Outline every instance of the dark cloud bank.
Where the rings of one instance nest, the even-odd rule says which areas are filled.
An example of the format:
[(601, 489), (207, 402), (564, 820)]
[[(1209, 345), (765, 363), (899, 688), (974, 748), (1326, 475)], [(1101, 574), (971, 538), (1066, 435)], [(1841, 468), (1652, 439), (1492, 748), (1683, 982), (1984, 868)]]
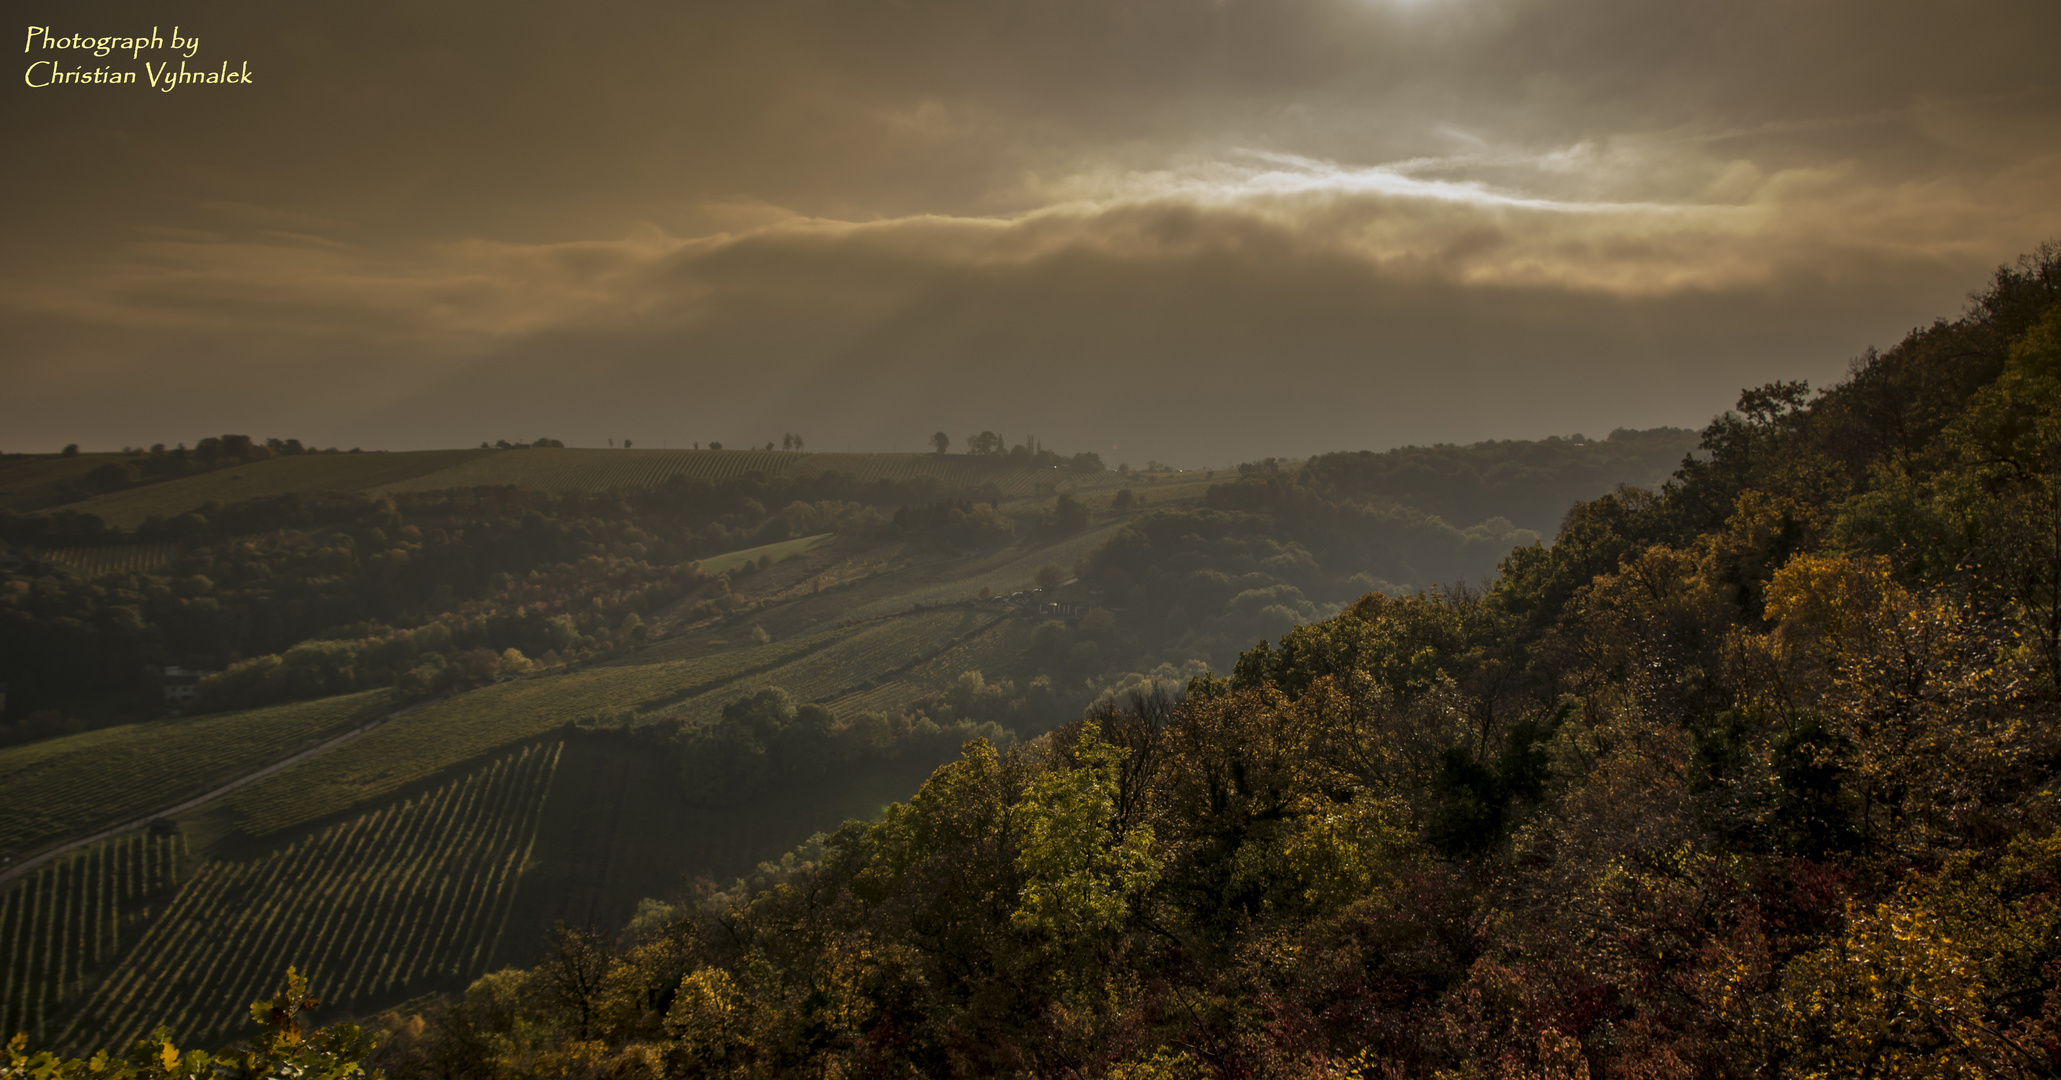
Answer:
[[(1774, 378), (1836, 379), (1849, 356), (1956, 308), (1994, 265), (2061, 233), (2060, 10), (2048, 2), (1674, 5), (1461, 0), (1222, 3), (618, 5), (581, 10), (459, 5), (292, 9), (246, 3), (203, 4), (177, 15), (213, 60), (251, 61), (250, 88), (11, 88), (0, 267), (0, 450), (178, 440), (221, 429), (399, 449), (549, 433), (574, 443), (756, 441), (799, 430), (818, 448), (916, 449), (929, 431), (999, 430), (1130, 459), (1213, 465), (1265, 454), (1702, 422), (1745, 386)], [(30, 12), (58, 32), (121, 33), (172, 19), (144, 6)]]

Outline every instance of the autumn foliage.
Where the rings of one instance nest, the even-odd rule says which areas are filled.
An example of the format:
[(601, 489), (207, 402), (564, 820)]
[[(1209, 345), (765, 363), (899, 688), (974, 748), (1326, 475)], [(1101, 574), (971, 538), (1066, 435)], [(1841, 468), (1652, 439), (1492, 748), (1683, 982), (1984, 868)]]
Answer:
[(836, 832), (816, 860), (751, 898), (680, 904), (619, 934), (563, 934), (544, 966), (489, 975), (452, 1001), (393, 1018), (377, 1062), (395, 1077), (1350, 1077), (1529, 1078), (2050, 1076), (2061, 1071), (2061, 830), (2057, 830), (2057, 647), (2061, 626), (2061, 253), (2049, 248), (2000, 273), (1961, 319), (1924, 328), (1821, 395), (1789, 383), (1749, 390), (1661, 492), (1625, 490), (1570, 509), (1555, 543), (1513, 550), (1489, 590), (1366, 599), (1244, 653), (1230, 678), (1197, 678), (1182, 696), (1140, 695), (1003, 754), (976, 740), (908, 802)]

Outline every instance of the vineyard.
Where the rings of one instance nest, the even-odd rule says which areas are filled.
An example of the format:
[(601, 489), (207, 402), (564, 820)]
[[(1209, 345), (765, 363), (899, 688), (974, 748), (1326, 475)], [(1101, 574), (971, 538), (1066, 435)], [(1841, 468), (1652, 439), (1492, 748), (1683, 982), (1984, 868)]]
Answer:
[(462, 987), (490, 964), (564, 744), (552, 743), (526, 747), (415, 799), (371, 811), (250, 861), (202, 863), (133, 947), (80, 1004), (59, 1042), (122, 1046), (163, 1022), (182, 1040), (209, 1042), (235, 1034), (247, 1003), (273, 989), (289, 964), (310, 975), (316, 993), (332, 1006), (363, 1011), (425, 989)]
[(234, 829), (250, 837), (264, 837), (347, 810), (359, 802), (378, 798), (502, 746), (539, 735), (569, 722), (661, 706), (679, 698), (711, 690), (760, 668), (788, 661), (854, 633), (845, 630), (698, 658), (592, 668), (551, 677), (497, 684), (433, 703), (398, 718), (336, 750), (252, 784), (225, 799), (222, 807)]
[(1070, 575), (1075, 562), (1108, 539), (1120, 526), (1120, 522), (1103, 525), (1051, 545), (1026, 551), (1012, 547), (987, 557), (985, 564), (957, 567), (958, 575), (926, 585), (914, 585), (870, 601), (856, 602), (847, 609), (846, 618), (859, 619), (883, 616), (917, 606), (957, 603), (973, 600), (984, 585), (998, 595), (1032, 587), (1038, 569), (1051, 563)]
[(304, 747), (377, 719), (393, 706), (391, 691), (371, 692), (247, 711), (113, 727), (0, 750), (0, 857), (15, 858), (55, 842), (143, 816), (279, 760)]
[(838, 696), (824, 704), (838, 720), (845, 721), (864, 712), (890, 713), (926, 694), (927, 688), (911, 682), (893, 680), (873, 688), (858, 690)]
[(822, 533), (722, 554), (699, 560), (699, 566), (705, 573), (716, 574), (729, 572), (766, 556), (776, 563), (793, 556), (801, 554), (831, 539), (834, 534)]
[(926, 690), (941, 690), (950, 686), (963, 672), (976, 670), (991, 678), (1009, 666), (1028, 646), (1034, 625), (1030, 620), (1004, 618), (988, 628), (909, 671), (907, 677), (919, 686), (912, 699)]
[(612, 450), (557, 448), (498, 451), (440, 471), (383, 486), (382, 492), (420, 492), (470, 487), (512, 485), (528, 489), (558, 492), (656, 488), (676, 476), (717, 482), (757, 472), (775, 476), (789, 470), (806, 455), (785, 451), (739, 450)]
[(365, 491), (450, 467), (487, 453), (479, 450), (436, 450), (348, 454), (305, 454), (267, 459), (94, 497), (68, 504), (67, 508), (96, 515), (111, 524), (131, 529), (153, 515), (171, 518), (212, 501), (226, 504), (289, 493), (310, 494)]
[(788, 664), (741, 679), (710, 692), (687, 699), (662, 714), (702, 723), (717, 718), (724, 704), (759, 688), (782, 687), (798, 702), (822, 701), (908, 666), (949, 647), (955, 640), (977, 631), (997, 617), (990, 613), (957, 608), (916, 613), (870, 625), (827, 647), (812, 652)]
[(149, 573), (169, 563), (179, 556), (185, 549), (177, 544), (126, 544), (96, 547), (41, 549), (34, 552), (35, 557), (84, 577), (98, 577), (112, 574)]
[(64, 1022), (64, 1005), (79, 993), (83, 982), (116, 956), (147, 915), (148, 907), (176, 885), (185, 847), (179, 835), (159, 836), (138, 832), (91, 847), (36, 871), (0, 895), (0, 1038), (19, 1032), (46, 1032)]

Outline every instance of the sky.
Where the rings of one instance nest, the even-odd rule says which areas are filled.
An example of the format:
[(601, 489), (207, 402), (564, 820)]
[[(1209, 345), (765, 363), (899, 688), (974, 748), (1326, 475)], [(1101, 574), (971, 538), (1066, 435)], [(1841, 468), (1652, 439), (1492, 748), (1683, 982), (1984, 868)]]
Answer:
[[(818, 450), (923, 450), (932, 431), (998, 433), (1136, 465), (1220, 466), (1264, 456), (1705, 423), (1748, 387), (1779, 378), (1834, 383), (1854, 359), (1962, 306), (1997, 268), (2061, 234), (2061, 7), (2051, 0), (1726, 0), (819, 0), (294, 4), (231, 2), (62, 4), (29, 0), (0, 133), (0, 450), (111, 449), (227, 433), (405, 450), (550, 436), (574, 445), (762, 444), (793, 432)], [(179, 66), (250, 81), (170, 83)], [(144, 39), (140, 47), (80, 48), (76, 36)], [(51, 72), (96, 72), (133, 83), (64, 83)]]

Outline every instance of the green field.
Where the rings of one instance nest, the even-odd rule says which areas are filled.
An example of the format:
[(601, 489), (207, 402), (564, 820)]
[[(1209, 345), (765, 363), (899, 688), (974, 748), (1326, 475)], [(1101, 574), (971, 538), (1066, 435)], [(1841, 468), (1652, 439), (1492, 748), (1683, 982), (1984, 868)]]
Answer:
[(953, 490), (977, 490), (990, 485), (1005, 497), (1022, 498), (1061, 492), (1111, 492), (1128, 482), (1114, 473), (1082, 474), (1065, 469), (1025, 467), (997, 459), (965, 455), (838, 453), (749, 450), (674, 450), (566, 448), (534, 448), (517, 450), (443, 450), (340, 454), (305, 454), (267, 459), (69, 502), (79, 480), (96, 465), (127, 460), (122, 454), (81, 454), (71, 458), (39, 457), (0, 462), (0, 508), (27, 510), (56, 506), (94, 514), (111, 524), (130, 529), (154, 515), (170, 518), (212, 502), (227, 504), (290, 493), (416, 493), (482, 486), (510, 486), (554, 492), (649, 489), (678, 477), (716, 482), (753, 473), (804, 478), (835, 472), (848, 474), (861, 483), (934, 477)]
[(533, 490), (561, 492), (659, 487), (675, 476), (720, 482), (756, 471), (770, 476), (784, 473), (806, 456), (797, 452), (752, 450), (630, 450), (566, 448), (537, 448), (491, 452), (437, 472), (386, 484), (381, 490), (391, 492), (424, 492), (466, 487), (512, 485)]
[(0, 750), (0, 857), (15, 858), (59, 842), (146, 815), (291, 755), (295, 751), (379, 718), (394, 706), (392, 691), (370, 691), (347, 696), (239, 712), (118, 726)]
[(0, 509), (21, 512), (57, 505), (75, 498), (76, 485), (93, 469), (103, 464), (129, 461), (128, 454), (110, 453), (81, 453), (68, 458), (56, 454), (0, 458)]
[(0, 893), (0, 1039), (18, 1032), (45, 1032), (66, 1022), (65, 1003), (79, 992), (83, 984), (135, 937), (150, 907), (176, 886), (185, 846), (178, 835), (159, 836), (140, 832), (98, 844), (45, 866)]
[(719, 574), (734, 570), (748, 563), (755, 563), (760, 557), (768, 557), (775, 563), (806, 552), (832, 540), (835, 534), (825, 533), (812, 536), (788, 540), (727, 553), (698, 561), (700, 568), (709, 574)]
[(66, 508), (96, 515), (110, 524), (131, 529), (153, 515), (170, 518), (213, 501), (228, 504), (263, 497), (293, 493), (306, 494), (365, 491), (438, 471), (490, 453), (474, 449), (350, 454), (306, 454), (272, 458), (68, 503)]
[(227, 826), (248, 838), (266, 837), (346, 811), (360, 803), (378, 799), (506, 745), (543, 734), (571, 722), (620, 711), (656, 708), (722, 686), (754, 671), (827, 646), (855, 632), (847, 630), (689, 659), (591, 668), (556, 676), (493, 685), (426, 705), (334, 751), (251, 784), (222, 801)]
[(934, 476), (949, 487), (959, 489), (977, 489), (992, 483), (1003, 496), (1026, 496), (1107, 484), (1116, 476), (1112, 473), (1082, 474), (1065, 468), (1016, 466), (1003, 459), (956, 454), (891, 453), (811, 453), (788, 473), (798, 478), (833, 472), (846, 473), (863, 484), (880, 480), (905, 481)]
[(80, 576), (91, 577), (127, 573), (149, 573), (171, 562), (187, 549), (177, 544), (122, 544), (94, 547), (39, 549), (33, 555)]
[(241, 1030), (244, 1005), (276, 986), (290, 964), (308, 974), (323, 1001), (344, 1008), (399, 999), (427, 989), (461, 988), (485, 970), (504, 925), (517, 878), (527, 860), (563, 745), (554, 743), (526, 747), (410, 800), (367, 812), (251, 860), (202, 862), (138, 941), (76, 1007), (59, 1043), (125, 1046), (157, 1023), (167, 1023), (186, 1040), (215, 1043)]

